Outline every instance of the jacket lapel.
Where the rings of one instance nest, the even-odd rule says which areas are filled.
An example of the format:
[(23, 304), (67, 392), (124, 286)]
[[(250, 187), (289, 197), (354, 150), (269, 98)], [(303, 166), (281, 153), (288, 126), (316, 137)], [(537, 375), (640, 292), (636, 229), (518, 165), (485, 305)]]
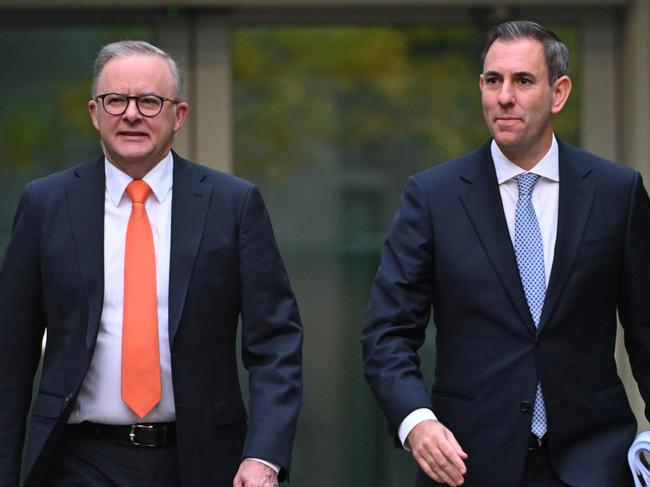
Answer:
[(463, 187), (460, 192), (460, 197), (491, 263), (508, 294), (516, 310), (527, 325), (528, 332), (532, 334), (536, 332), (525, 297), (521, 283), (517, 266), (515, 256), (504, 213), (495, 170), (490, 151), (490, 144), (488, 143), (475, 153), (476, 157), (471, 161), (461, 178)]
[(210, 185), (202, 183), (206, 176), (205, 170), (184, 160), (174, 153), (171, 234), (169, 291), (169, 338), (171, 347), (179, 325), (194, 263), (203, 232), (212, 190)]
[(91, 350), (95, 343), (102, 310), (104, 287), (104, 268), (103, 264), (104, 250), (104, 217), (105, 183), (104, 157), (100, 156), (96, 161), (82, 165), (74, 170), (75, 179), (68, 184), (67, 194), (74, 244), (83, 283), (88, 298), (89, 310), (86, 338), (86, 346)]
[(588, 181), (587, 177), (592, 170), (588, 165), (580, 166), (577, 162), (579, 151), (570, 147), (558, 140), (559, 148), (559, 171), (560, 177), (558, 226), (553, 263), (540, 323), (540, 331), (550, 319), (564, 288), (579, 249), (595, 195), (595, 186)]

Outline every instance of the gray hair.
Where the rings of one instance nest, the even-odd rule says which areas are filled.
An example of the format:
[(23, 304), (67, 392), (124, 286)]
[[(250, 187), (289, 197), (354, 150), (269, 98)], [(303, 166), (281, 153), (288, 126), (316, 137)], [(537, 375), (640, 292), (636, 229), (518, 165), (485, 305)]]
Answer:
[(167, 53), (161, 49), (145, 41), (130, 41), (120, 41), (105, 45), (99, 52), (95, 61), (92, 88), (92, 95), (93, 99), (97, 94), (96, 90), (98, 79), (103, 69), (108, 62), (115, 58), (125, 58), (137, 55), (152, 55), (160, 57), (166, 61), (171, 71), (173, 77), (175, 90), (175, 99), (181, 102), (184, 98), (184, 85), (182, 76), (175, 60)]
[(508, 21), (491, 28), (486, 37), (486, 44), (481, 56), (481, 67), (483, 68), (486, 55), (491, 45), (498, 39), (500, 39), (505, 42), (510, 42), (525, 38), (535, 40), (542, 44), (545, 58), (549, 74), (549, 84), (553, 84), (560, 77), (569, 74), (569, 53), (566, 46), (553, 31), (537, 23), (530, 21)]

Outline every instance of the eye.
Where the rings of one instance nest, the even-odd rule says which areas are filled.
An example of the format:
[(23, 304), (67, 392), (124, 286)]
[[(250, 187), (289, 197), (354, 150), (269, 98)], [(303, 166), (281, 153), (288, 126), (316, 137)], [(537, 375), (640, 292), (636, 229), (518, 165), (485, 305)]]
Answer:
[(109, 94), (104, 98), (104, 102), (106, 105), (118, 107), (122, 106), (127, 103), (127, 99), (124, 96), (116, 94)]
[(484, 83), (488, 85), (495, 85), (500, 82), (500, 78), (499, 78), (495, 76), (484, 76)]
[(531, 79), (526, 77), (522, 77), (522, 78), (517, 79), (517, 82), (522, 85), (529, 85), (533, 84), (534, 81)]
[(146, 108), (154, 109), (158, 107), (161, 103), (161, 102), (157, 97), (151, 96), (144, 96), (139, 99), (139, 103), (141, 107)]

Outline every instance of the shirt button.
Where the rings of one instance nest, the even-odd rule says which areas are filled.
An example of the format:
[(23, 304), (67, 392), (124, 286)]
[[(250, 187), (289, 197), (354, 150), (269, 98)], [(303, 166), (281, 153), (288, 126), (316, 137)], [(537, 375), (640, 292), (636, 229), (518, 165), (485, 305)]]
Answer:
[(530, 410), (530, 403), (527, 401), (522, 401), (519, 406), (520, 411), (523, 413), (528, 413)]

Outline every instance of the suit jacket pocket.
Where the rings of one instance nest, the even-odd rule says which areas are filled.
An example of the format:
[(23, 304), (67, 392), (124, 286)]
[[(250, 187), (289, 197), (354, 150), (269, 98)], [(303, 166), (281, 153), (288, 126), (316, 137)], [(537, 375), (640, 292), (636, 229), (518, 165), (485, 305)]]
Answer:
[[(479, 404), (474, 395), (462, 391), (434, 390), (431, 391), (431, 396), (433, 412), (439, 420), (453, 432), (457, 439), (461, 439), (466, 440), (470, 431), (480, 428), (479, 423), (483, 417)], [(461, 445), (465, 442), (461, 440)]]
[(624, 386), (622, 382), (618, 381), (615, 385), (612, 386), (600, 391), (594, 392), (592, 394), (595, 400), (606, 399), (611, 396), (616, 396), (621, 394), (625, 394), (624, 390)]
[(57, 418), (60, 416), (64, 403), (64, 399), (60, 397), (44, 393), (39, 393), (33, 406), (32, 411), (32, 416), (39, 416), (49, 418)]
[(221, 427), (239, 423), (243, 423), (247, 421), (247, 413), (242, 398), (238, 396), (236, 397), (230, 398), (213, 404), (215, 412), (217, 424)]
[(592, 406), (596, 417), (609, 422), (621, 421), (622, 422), (628, 422), (633, 421), (633, 414), (631, 410), (623, 384), (620, 381), (618, 384), (605, 390), (592, 393)]
[(580, 248), (577, 258), (592, 257), (599, 254), (615, 251), (618, 247), (620, 239), (617, 235), (613, 237), (603, 238), (593, 240), (585, 241)]
[(456, 392), (443, 391), (435, 389), (431, 391), (431, 396), (435, 398), (435, 397), (439, 397), (447, 399), (452, 399), (464, 401), (475, 401), (475, 397), (473, 395), (469, 394), (462, 393)]

